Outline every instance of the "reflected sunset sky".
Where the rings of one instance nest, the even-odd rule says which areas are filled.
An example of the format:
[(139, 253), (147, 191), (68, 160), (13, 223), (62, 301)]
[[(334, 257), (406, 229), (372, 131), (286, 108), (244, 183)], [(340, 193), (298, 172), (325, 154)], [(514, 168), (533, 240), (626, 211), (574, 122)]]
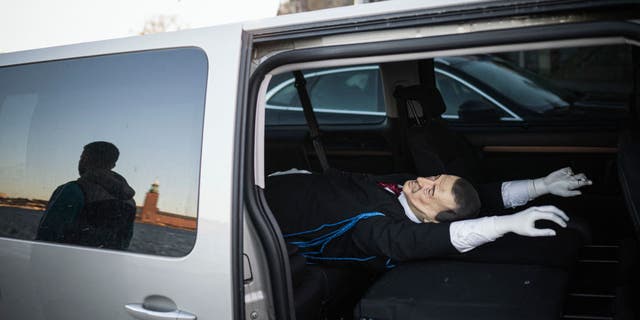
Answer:
[(93, 141), (110, 141), (120, 149), (120, 157), (114, 170), (124, 176), (136, 192), (136, 204), (142, 206), (147, 191), (156, 179), (160, 182), (159, 210), (192, 216), (196, 215), (197, 194), (207, 62), (204, 52), (194, 47), (159, 51), (123, 54), (0, 68), (0, 175), (0, 192), (12, 197), (47, 199), (58, 185), (78, 178), (77, 164), (84, 145)]

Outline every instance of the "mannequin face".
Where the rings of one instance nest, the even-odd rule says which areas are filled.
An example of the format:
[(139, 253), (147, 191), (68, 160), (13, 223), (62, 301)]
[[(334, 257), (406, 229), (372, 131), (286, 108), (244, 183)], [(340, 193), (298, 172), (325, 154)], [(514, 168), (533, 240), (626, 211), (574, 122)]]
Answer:
[(439, 212), (456, 209), (457, 207), (452, 191), (453, 184), (460, 178), (452, 175), (438, 175), (440, 176), (423, 177), (419, 177), (415, 180), (409, 180), (404, 183), (403, 188), (403, 192), (411, 209), (418, 217), (422, 222), (432, 222), (437, 223), (436, 217)]

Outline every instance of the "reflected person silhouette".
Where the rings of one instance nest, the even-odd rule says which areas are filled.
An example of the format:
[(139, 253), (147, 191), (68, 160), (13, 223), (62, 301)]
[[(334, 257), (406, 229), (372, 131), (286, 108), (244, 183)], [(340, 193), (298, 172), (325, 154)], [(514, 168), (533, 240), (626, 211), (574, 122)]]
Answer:
[(96, 141), (85, 145), (78, 164), (79, 178), (57, 187), (50, 198), (47, 208), (41, 220), (37, 233), (36, 240), (74, 244), (86, 246), (123, 250), (127, 249), (132, 238), (136, 207), (133, 197), (135, 192), (128, 184), (124, 177), (113, 171), (119, 156), (119, 150), (114, 144), (102, 141)]

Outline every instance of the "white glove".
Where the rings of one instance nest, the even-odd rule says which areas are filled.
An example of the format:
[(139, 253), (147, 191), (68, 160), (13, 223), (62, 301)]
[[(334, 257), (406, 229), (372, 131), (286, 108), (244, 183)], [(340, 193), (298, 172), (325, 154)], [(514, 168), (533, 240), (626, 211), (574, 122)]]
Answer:
[(582, 193), (577, 189), (587, 185), (591, 185), (592, 181), (590, 180), (582, 173), (574, 175), (570, 167), (566, 167), (553, 172), (546, 177), (535, 179), (529, 185), (528, 193), (531, 199), (550, 193), (556, 195), (564, 197), (570, 197), (579, 195)]
[(460, 252), (467, 252), (483, 244), (493, 241), (509, 232), (513, 232), (520, 235), (533, 237), (544, 236), (553, 236), (557, 233), (551, 229), (538, 229), (534, 227), (537, 220), (549, 220), (554, 222), (564, 228), (569, 219), (564, 212), (554, 206), (542, 206), (540, 207), (532, 207), (520, 212), (511, 215), (503, 216), (494, 216), (453, 222), (450, 226), (450, 240), (453, 246)]
[(503, 216), (498, 216), (494, 221), (496, 232), (501, 236), (509, 232), (513, 232), (520, 235), (532, 237), (545, 236), (555, 236), (556, 232), (552, 229), (539, 229), (535, 228), (535, 222), (539, 220), (549, 220), (559, 225), (564, 228), (567, 224), (566, 223), (569, 219), (567, 215), (561, 210), (554, 206), (542, 206), (538, 207), (531, 207), (523, 211), (514, 214)]

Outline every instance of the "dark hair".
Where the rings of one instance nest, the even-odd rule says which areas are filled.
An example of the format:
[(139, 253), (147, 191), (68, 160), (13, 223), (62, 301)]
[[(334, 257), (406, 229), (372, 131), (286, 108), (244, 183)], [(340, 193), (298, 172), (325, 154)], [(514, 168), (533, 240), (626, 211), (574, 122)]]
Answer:
[(83, 154), (86, 158), (86, 163), (89, 167), (93, 168), (108, 169), (112, 169), (119, 157), (119, 151), (117, 147), (113, 144), (108, 142), (102, 141), (96, 141), (88, 144), (84, 146)]
[(453, 183), (452, 190), (453, 195), (457, 208), (452, 210), (447, 210), (440, 212), (436, 215), (436, 220), (440, 222), (448, 222), (473, 218), (477, 217), (481, 204), (478, 194), (472, 184), (463, 178), (459, 178)]

